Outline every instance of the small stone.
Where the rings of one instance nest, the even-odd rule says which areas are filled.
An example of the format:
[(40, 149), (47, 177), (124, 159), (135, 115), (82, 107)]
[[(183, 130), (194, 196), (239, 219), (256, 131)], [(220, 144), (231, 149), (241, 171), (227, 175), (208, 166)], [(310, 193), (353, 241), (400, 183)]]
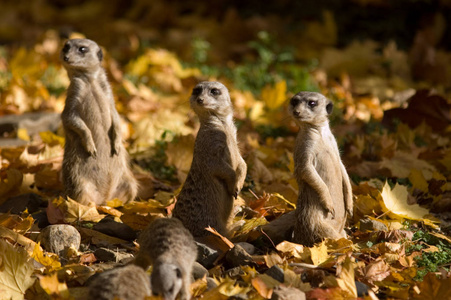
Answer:
[(232, 278), (237, 277), (243, 275), (245, 275), (245, 273), (242, 269), (242, 268), (238, 266), (233, 268), (232, 268), (226, 271), (225, 273), (227, 276)]
[(93, 226), (93, 230), (95, 230), (110, 236), (116, 237), (124, 240), (131, 241), (135, 240), (137, 236), (136, 232), (132, 228), (126, 224), (117, 222), (112, 219), (108, 218), (103, 218), (100, 222)]
[(216, 282), (213, 278), (209, 277), (207, 277), (207, 291), (215, 288), (218, 286)]
[(235, 245), (235, 247), (230, 250), (226, 255), (226, 261), (231, 267), (235, 267), (243, 265), (253, 265), (254, 263), (252, 257), (239, 245)]
[(235, 244), (238, 245), (244, 249), (249, 255), (254, 255), (256, 251), (256, 247), (253, 245), (249, 243), (245, 242), (239, 242)]
[(204, 276), (208, 276), (208, 270), (199, 263), (198, 262), (194, 262), (193, 266), (192, 275), (194, 278), (194, 280), (197, 280), (203, 278)]
[(26, 129), (28, 134), (32, 136), (40, 132), (49, 131), (55, 132), (58, 128), (61, 123), (61, 118), (59, 113), (41, 112), (33, 112), (31, 113), (26, 113), (19, 115), (9, 115), (0, 117), (0, 133), (3, 134), (7, 132), (12, 132), (18, 129)]
[(106, 248), (99, 248), (94, 251), (94, 254), (99, 261), (103, 261), (122, 262), (126, 262), (134, 258), (132, 254), (124, 252), (125, 251), (114, 250)]
[(264, 273), (282, 283), (284, 282), (284, 270), (279, 267), (280, 266), (274, 265)]
[(383, 223), (379, 221), (374, 220), (369, 218), (365, 218), (360, 220), (360, 230), (363, 231), (386, 231), (388, 230), (387, 226)]
[(198, 253), (197, 262), (199, 263), (207, 269), (209, 269), (213, 267), (215, 262), (219, 256), (219, 255), (218, 251), (213, 249), (202, 243), (196, 242), (198, 249)]
[(369, 287), (365, 284), (361, 282), (357, 281), (355, 281), (358, 297), (365, 297), (363, 296), (368, 295), (369, 289)]
[(284, 241), (288, 241), (292, 240), (293, 229), (296, 222), (295, 211), (291, 211), (291, 212), (284, 214), (276, 219), (265, 225), (261, 227), (261, 228), (271, 240), (276, 245)]
[(38, 241), (40, 241), (42, 246), (46, 251), (54, 253), (62, 257), (64, 257), (67, 250), (72, 247), (73, 249), (78, 250), (80, 246), (81, 238), (80, 234), (75, 227), (65, 224), (59, 224), (55, 225), (50, 225), (44, 228), (38, 236)]
[(41, 196), (37, 194), (33, 193), (28, 193), (17, 196), (8, 198), (0, 207), (0, 213), (5, 213), (10, 212), (13, 214), (21, 214), (26, 208), (30, 214), (32, 214), (38, 211), (42, 208), (43, 210), (47, 205), (47, 201)]
[(293, 287), (278, 286), (274, 288), (271, 300), (305, 300), (306, 298), (305, 293), (298, 289)]

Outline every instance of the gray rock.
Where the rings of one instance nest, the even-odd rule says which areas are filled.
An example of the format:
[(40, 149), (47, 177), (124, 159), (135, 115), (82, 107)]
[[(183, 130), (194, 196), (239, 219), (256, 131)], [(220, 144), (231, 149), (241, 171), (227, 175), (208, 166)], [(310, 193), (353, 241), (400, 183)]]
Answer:
[(386, 231), (388, 230), (387, 226), (383, 223), (369, 218), (365, 218), (360, 220), (360, 230), (363, 231)]
[(235, 247), (230, 250), (226, 255), (226, 261), (230, 267), (235, 267), (243, 265), (254, 265), (254, 263), (252, 257), (239, 245), (235, 245)]
[(22, 128), (26, 129), (30, 136), (45, 131), (50, 131), (55, 132), (61, 124), (61, 118), (59, 113), (39, 112), (35, 112), (31, 113), (26, 113), (19, 115), (9, 115), (0, 117), (0, 135), (11, 132), (15, 131)]
[(364, 296), (369, 294), (369, 287), (365, 284), (361, 282), (357, 281), (355, 281), (358, 297), (364, 297)]
[(282, 283), (284, 282), (284, 271), (279, 266), (275, 265), (274, 265), (265, 272), (268, 276), (270, 276), (278, 281)]
[(100, 232), (110, 236), (116, 237), (124, 240), (131, 241), (135, 240), (137, 236), (136, 232), (129, 226), (123, 223), (117, 222), (107, 217), (103, 219), (98, 223), (93, 226), (93, 229)]
[(81, 240), (81, 236), (75, 227), (65, 224), (59, 224), (55, 225), (50, 225), (44, 228), (38, 236), (38, 241), (40, 241), (42, 246), (46, 251), (51, 252), (57, 254), (61, 257), (65, 257), (67, 249), (71, 247), (77, 250), (79, 249)]
[(227, 276), (233, 278), (238, 277), (242, 275), (245, 275), (245, 273), (242, 269), (242, 268), (238, 266), (227, 270), (225, 273)]
[(260, 228), (267, 234), (267, 235), (272, 241), (276, 245), (284, 241), (288, 241), (292, 240), (292, 235), (295, 222), (296, 224), (295, 210), (285, 214), (265, 225)]
[(199, 263), (198, 262), (194, 262), (193, 266), (192, 275), (194, 278), (194, 280), (197, 280), (209, 275), (208, 270)]
[(118, 250), (114, 250), (106, 248), (99, 248), (94, 251), (94, 253), (95, 257), (100, 261), (108, 262), (107, 261), (122, 263), (131, 261), (134, 258), (132, 254), (122, 251)]
[(256, 251), (256, 247), (253, 245), (249, 243), (245, 242), (239, 242), (235, 244), (238, 245), (244, 249), (248, 254), (253, 255), (254, 255)]
[[(0, 138), (0, 148), (8, 148), (24, 146), (28, 144), (30, 142), (17, 138)], [(2, 132), (1, 128), (0, 130), (0, 134)]]
[(207, 291), (215, 288), (218, 286), (216, 282), (213, 278), (209, 277), (207, 277)]
[(202, 243), (196, 242), (198, 249), (198, 253), (197, 262), (198, 262), (207, 269), (214, 267), (214, 262), (218, 259), (219, 255), (218, 251), (213, 249)]
[(293, 287), (277, 286), (279, 287), (274, 288), (271, 300), (305, 300), (306, 298), (305, 293), (298, 289)]

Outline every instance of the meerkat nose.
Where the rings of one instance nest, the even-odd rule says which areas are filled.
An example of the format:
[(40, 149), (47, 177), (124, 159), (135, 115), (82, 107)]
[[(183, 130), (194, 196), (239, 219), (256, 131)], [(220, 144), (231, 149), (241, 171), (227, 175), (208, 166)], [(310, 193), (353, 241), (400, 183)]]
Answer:
[(66, 61), (69, 61), (69, 57), (68, 56), (64, 56), (63, 60), (64, 58), (64, 61), (68, 62)]
[(294, 112), (293, 110), (293, 115), (298, 117), (299, 115), (300, 117), (300, 112), (295, 110)]
[(198, 98), (197, 101), (198, 104), (203, 104), (204, 100), (202, 98)]

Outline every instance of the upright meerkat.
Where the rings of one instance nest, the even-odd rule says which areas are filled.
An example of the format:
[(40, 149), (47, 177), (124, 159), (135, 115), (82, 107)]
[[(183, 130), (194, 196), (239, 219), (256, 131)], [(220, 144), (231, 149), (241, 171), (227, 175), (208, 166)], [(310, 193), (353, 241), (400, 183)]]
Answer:
[(347, 214), (352, 215), (353, 204), (351, 184), (345, 168), (341, 161), (338, 146), (329, 126), (328, 116), (332, 111), (333, 103), (321, 94), (312, 92), (300, 92), (290, 99), (289, 111), (300, 128), (296, 139), (294, 153), (295, 175), (299, 188), (299, 193), (296, 211), (296, 222), (294, 228), (294, 241), (307, 246), (311, 246), (325, 238), (338, 238), (346, 236), (344, 230)]
[(168, 300), (174, 300), (179, 293), (181, 300), (191, 299), (189, 290), (191, 281), (191, 276), (193, 265), (197, 257), (197, 247), (191, 234), (177, 218), (162, 218), (154, 221), (140, 234), (138, 241), (140, 248), (135, 260), (135, 264), (145, 269), (153, 265), (151, 280), (152, 291), (154, 295), (159, 295)]
[(113, 300), (117, 299), (126, 300), (140, 300), (145, 298), (143, 297), (151, 296), (150, 279), (146, 272), (141, 268), (135, 265), (126, 265), (128, 266), (119, 267), (106, 271), (97, 275), (89, 285), (88, 300)]
[(246, 164), (241, 156), (237, 143), (236, 128), (233, 122), (233, 108), (227, 88), (219, 82), (201, 82), (194, 87), (190, 100), (190, 105), (200, 119), (200, 128), (195, 143), (193, 161), (186, 180), (180, 193), (173, 212), (173, 216), (181, 220), (183, 224), (195, 237), (208, 235), (207, 227), (211, 226), (223, 235), (227, 235), (227, 224), (231, 214), (234, 200), (243, 186), (247, 169)]
[(86, 39), (73, 39), (66, 42), (61, 52), (61, 59), (70, 79), (65, 106), (61, 116), (66, 136), (65, 149), (62, 169), (63, 181), (66, 195), (83, 204), (93, 203), (100, 205), (111, 199), (116, 198), (126, 201), (134, 199), (137, 193), (137, 183), (129, 167), (128, 155), (122, 143), (120, 124), (120, 119), (115, 107), (113, 95), (104, 70), (101, 65), (103, 54), (99, 46), (93, 41)]

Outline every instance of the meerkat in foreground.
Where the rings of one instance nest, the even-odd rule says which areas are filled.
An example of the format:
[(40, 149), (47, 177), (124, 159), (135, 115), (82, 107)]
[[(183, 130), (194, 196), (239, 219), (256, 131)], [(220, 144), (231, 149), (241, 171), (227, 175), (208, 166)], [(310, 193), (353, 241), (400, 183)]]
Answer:
[(296, 211), (296, 221), (294, 227), (294, 242), (309, 246), (326, 238), (335, 238), (346, 237), (344, 230), (347, 214), (352, 215), (353, 203), (351, 186), (349, 177), (341, 160), (337, 143), (329, 127), (328, 115), (332, 112), (333, 103), (321, 94), (312, 92), (300, 92), (290, 99), (289, 112), (300, 128), (296, 139), (294, 153), (295, 175), (299, 188), (299, 193)]
[(193, 265), (197, 258), (197, 247), (191, 234), (177, 218), (160, 218), (151, 223), (139, 236), (138, 241), (140, 248), (135, 260), (135, 264), (145, 269), (153, 265), (151, 280), (152, 291), (154, 295), (159, 295), (168, 300), (174, 300), (179, 293), (181, 300), (190, 299), (190, 290), (191, 276)]
[(122, 143), (120, 124), (120, 118), (115, 107), (113, 95), (104, 70), (101, 65), (103, 54), (99, 46), (93, 41), (86, 39), (73, 39), (66, 42), (61, 52), (61, 59), (70, 79), (65, 106), (61, 116), (66, 136), (65, 148), (62, 171), (65, 195), (83, 204), (93, 203), (100, 205), (114, 198), (118, 198), (126, 202), (135, 198), (137, 193), (137, 183), (129, 167), (128, 155)]
[(112, 300), (116, 299), (127, 300), (140, 300), (151, 295), (150, 278), (144, 270), (138, 266), (134, 265), (128, 265), (121, 267), (117, 267), (104, 272), (97, 275), (89, 285), (88, 300)]
[(174, 209), (173, 216), (181, 220), (183, 224), (195, 237), (208, 235), (207, 227), (211, 226), (223, 235), (227, 235), (227, 224), (231, 214), (234, 200), (243, 186), (246, 175), (247, 167), (240, 153), (237, 142), (236, 129), (233, 120), (233, 109), (228, 90), (224, 85), (218, 82), (201, 82), (194, 87), (190, 100), (190, 105), (200, 119), (200, 128), (195, 142), (193, 160), (189, 173), (180, 193)]

